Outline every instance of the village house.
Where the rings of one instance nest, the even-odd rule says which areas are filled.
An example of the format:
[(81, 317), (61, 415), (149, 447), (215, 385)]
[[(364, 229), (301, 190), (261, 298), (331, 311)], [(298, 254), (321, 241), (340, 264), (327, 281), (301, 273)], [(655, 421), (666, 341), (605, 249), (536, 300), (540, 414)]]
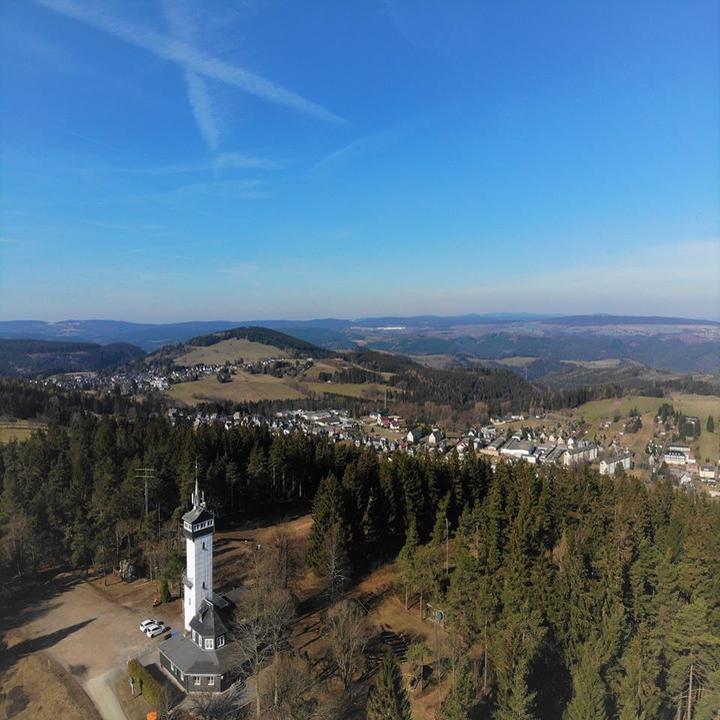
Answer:
[(423, 429), (419, 427), (416, 427), (408, 432), (406, 436), (407, 441), (412, 444), (418, 444), (425, 436)]
[(670, 445), (667, 449), (663, 457), (664, 462), (669, 465), (685, 465), (691, 460), (691, 450), (689, 446), (674, 445)]
[(621, 466), (625, 470), (631, 469), (633, 465), (633, 456), (631, 452), (625, 451), (608, 457), (601, 460), (599, 467), (599, 471), (601, 475), (614, 475)]
[(535, 445), (531, 442), (513, 437), (499, 450), (500, 455), (515, 459), (525, 459), (532, 455), (535, 449)]
[(598, 457), (598, 448), (596, 444), (591, 442), (582, 441), (578, 443), (573, 443), (572, 448), (568, 440), (568, 447), (562, 456), (562, 463), (566, 466), (575, 465), (582, 462), (592, 462)]
[(702, 481), (708, 483), (715, 483), (717, 479), (717, 467), (710, 465), (701, 465), (699, 469), (699, 476)]

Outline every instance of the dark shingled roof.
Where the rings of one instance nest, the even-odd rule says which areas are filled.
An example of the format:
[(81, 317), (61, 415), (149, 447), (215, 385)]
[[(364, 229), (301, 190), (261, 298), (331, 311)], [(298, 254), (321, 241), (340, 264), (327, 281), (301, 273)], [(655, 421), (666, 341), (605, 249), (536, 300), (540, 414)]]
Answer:
[[(190, 622), (190, 628), (198, 633), (204, 638), (214, 638), (227, 632), (227, 628), (224, 624), (216, 607), (207, 597), (201, 603), (197, 612)], [(228, 603), (223, 600), (223, 607), (227, 607)], [(213, 594), (213, 598), (221, 599)]]
[(228, 644), (217, 650), (201, 650), (191, 639), (178, 634), (160, 644), (159, 651), (186, 675), (224, 675), (231, 667), (232, 649)]
[(197, 506), (199, 507), (194, 507), (189, 511), (183, 515), (183, 521), (188, 522), (192, 524), (198, 522), (213, 519), (214, 515), (203, 506)]

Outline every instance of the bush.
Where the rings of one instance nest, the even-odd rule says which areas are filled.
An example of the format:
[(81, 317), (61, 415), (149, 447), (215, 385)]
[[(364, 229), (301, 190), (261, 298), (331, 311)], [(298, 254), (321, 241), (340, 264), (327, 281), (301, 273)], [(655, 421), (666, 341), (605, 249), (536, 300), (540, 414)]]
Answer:
[(160, 583), (159, 598), (162, 603), (169, 603), (172, 599), (169, 588), (168, 581), (166, 578), (163, 578)]
[(159, 709), (167, 706), (167, 694), (165, 689), (136, 658), (128, 661), (128, 675), (135, 681), (135, 686), (144, 697), (149, 704)]

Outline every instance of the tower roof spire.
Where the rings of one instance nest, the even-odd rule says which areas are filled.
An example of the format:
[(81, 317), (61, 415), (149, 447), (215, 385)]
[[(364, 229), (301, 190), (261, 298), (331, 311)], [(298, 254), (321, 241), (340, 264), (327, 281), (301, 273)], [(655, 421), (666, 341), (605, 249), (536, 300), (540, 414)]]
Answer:
[(198, 464), (196, 459), (195, 468), (195, 488), (193, 498), (193, 507), (197, 509), (200, 505), (200, 497), (198, 479)]

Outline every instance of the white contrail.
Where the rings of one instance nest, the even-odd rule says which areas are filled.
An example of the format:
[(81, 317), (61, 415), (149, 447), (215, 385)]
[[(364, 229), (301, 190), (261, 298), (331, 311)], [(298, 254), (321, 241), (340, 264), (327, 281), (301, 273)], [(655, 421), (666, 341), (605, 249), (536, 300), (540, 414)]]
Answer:
[[(184, 74), (188, 98), (195, 120), (206, 143), (212, 152), (217, 151), (220, 140), (220, 132), (216, 119), (207, 82), (202, 77), (192, 70), (186, 68)], [(170, 33), (173, 38), (187, 43), (194, 44), (197, 24), (191, 14), (187, 0), (163, 0), (163, 9), (169, 25)]]
[(188, 93), (188, 99), (192, 108), (195, 119), (208, 146), (214, 153), (217, 149), (219, 144), (219, 132), (213, 111), (208, 89), (205, 80), (192, 70), (186, 69), (185, 76)]
[(216, 80), (239, 88), (264, 100), (293, 109), (326, 122), (345, 124), (345, 120), (319, 105), (250, 72), (208, 55), (185, 42), (166, 37), (156, 32), (83, 6), (71, 0), (34, 0), (37, 4), (88, 25), (150, 52), (163, 59), (173, 62), (206, 78)]

